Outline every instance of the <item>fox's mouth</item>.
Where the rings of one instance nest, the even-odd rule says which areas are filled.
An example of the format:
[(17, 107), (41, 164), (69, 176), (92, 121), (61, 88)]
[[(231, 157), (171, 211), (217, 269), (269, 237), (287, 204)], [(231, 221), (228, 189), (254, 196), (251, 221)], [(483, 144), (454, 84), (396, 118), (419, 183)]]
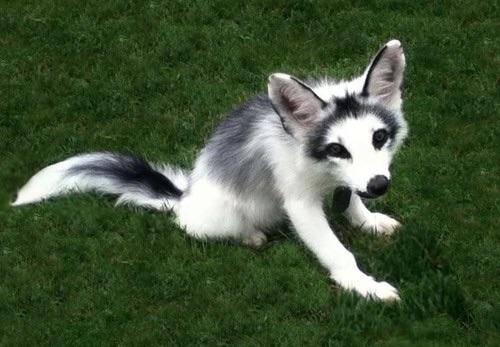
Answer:
[(341, 213), (345, 211), (349, 206), (352, 192), (354, 192), (359, 196), (363, 198), (370, 199), (374, 199), (380, 196), (357, 190), (354, 190), (346, 186), (340, 186), (335, 189), (333, 200), (334, 200), (334, 207), (337, 212)]
[(374, 199), (379, 197), (382, 195), (378, 195), (370, 194), (370, 193), (357, 190), (356, 189), (356, 194), (363, 198), (368, 199)]

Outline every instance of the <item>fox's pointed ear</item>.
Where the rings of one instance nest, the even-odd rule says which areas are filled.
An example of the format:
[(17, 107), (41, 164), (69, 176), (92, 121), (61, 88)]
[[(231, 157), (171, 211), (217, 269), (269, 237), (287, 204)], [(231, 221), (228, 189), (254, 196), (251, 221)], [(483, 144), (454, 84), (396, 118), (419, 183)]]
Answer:
[(282, 119), (287, 130), (291, 130), (294, 135), (301, 136), (313, 125), (320, 119), (321, 111), (327, 104), (306, 84), (293, 76), (281, 73), (274, 73), (269, 77), (268, 88), (268, 95), (274, 107)]
[(362, 91), (362, 95), (368, 97), (368, 96), (377, 98), (388, 107), (393, 108), (399, 108), (401, 105), (401, 87), (405, 66), (405, 58), (401, 42), (397, 40), (391, 40), (378, 52), (364, 73), (365, 79)]

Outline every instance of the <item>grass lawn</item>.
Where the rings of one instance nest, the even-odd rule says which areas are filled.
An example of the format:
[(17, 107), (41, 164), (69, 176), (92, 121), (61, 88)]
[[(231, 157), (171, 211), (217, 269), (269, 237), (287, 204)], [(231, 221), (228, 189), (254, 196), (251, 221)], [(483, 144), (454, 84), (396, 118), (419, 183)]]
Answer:
[[(0, 0), (0, 345), (197, 345), (494, 346), (500, 345), (500, 293), (499, 170), (500, 157), (499, 86), (499, 7), (497, 1), (250, 1), (30, 1)], [(112, 198), (93, 195), (69, 196), (43, 204), (14, 209), (7, 205), (12, 194), (38, 169), (73, 154), (103, 149), (141, 153), (151, 160), (171, 162), (189, 168), (198, 151), (226, 110), (265, 88), (268, 74), (279, 70), (300, 76), (350, 76), (361, 73), (371, 56), (390, 38), (398, 38), (404, 43), (407, 59), (404, 108), (410, 125), (410, 137), (394, 164), (392, 190), (386, 198), (372, 204), (372, 208), (398, 217), (405, 227), (390, 240), (360, 233), (335, 217), (338, 233), (365, 270), (401, 289), (401, 305), (388, 305), (362, 299), (331, 286), (323, 269), (284, 226), (267, 249), (258, 251), (227, 243), (205, 243), (188, 239), (175, 224), (171, 215), (115, 206)]]

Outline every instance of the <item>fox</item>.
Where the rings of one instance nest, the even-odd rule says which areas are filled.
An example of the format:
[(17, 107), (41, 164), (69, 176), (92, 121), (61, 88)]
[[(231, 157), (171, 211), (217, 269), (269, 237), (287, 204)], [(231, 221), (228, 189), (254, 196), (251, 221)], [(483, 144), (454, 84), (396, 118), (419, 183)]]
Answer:
[(272, 229), (282, 221), (288, 221), (299, 239), (327, 271), (331, 280), (341, 287), (367, 298), (388, 301), (400, 301), (398, 290), (387, 282), (378, 280), (360, 270), (353, 254), (341, 243), (328, 221), (324, 206), (325, 199), (333, 193), (343, 197), (339, 203), (347, 220), (360, 230), (381, 235), (393, 234), (402, 225), (390, 216), (370, 211), (365, 205), (365, 200), (381, 197), (388, 191), (391, 179), (391, 162), (407, 136), (408, 128), (402, 109), (402, 85), (405, 66), (405, 57), (400, 40), (390, 40), (373, 57), (361, 76), (346, 80), (327, 78), (301, 80), (286, 73), (273, 73), (268, 77), (267, 91), (250, 98), (225, 116), (199, 153), (191, 171), (168, 164), (151, 163), (140, 156), (110, 152), (87, 153), (74, 156), (44, 168), (33, 176), (17, 193), (13, 206), (31, 204), (70, 193), (98, 192), (117, 196), (117, 204), (126, 204), (173, 213), (179, 226), (189, 235), (197, 239), (232, 239), (251, 247), (263, 247)]

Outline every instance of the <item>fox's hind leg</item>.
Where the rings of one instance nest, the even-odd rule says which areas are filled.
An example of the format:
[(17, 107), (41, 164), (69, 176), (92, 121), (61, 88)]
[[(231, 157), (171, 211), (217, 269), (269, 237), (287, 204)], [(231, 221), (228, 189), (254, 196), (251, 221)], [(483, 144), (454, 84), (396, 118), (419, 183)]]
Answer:
[(238, 203), (233, 196), (216, 185), (207, 180), (201, 180), (192, 184), (174, 209), (177, 216), (178, 222), (186, 231), (188, 235), (200, 239), (231, 239), (236, 240), (248, 246), (255, 247), (259, 247), (266, 243), (267, 239), (266, 235), (252, 224), (239, 209)]

